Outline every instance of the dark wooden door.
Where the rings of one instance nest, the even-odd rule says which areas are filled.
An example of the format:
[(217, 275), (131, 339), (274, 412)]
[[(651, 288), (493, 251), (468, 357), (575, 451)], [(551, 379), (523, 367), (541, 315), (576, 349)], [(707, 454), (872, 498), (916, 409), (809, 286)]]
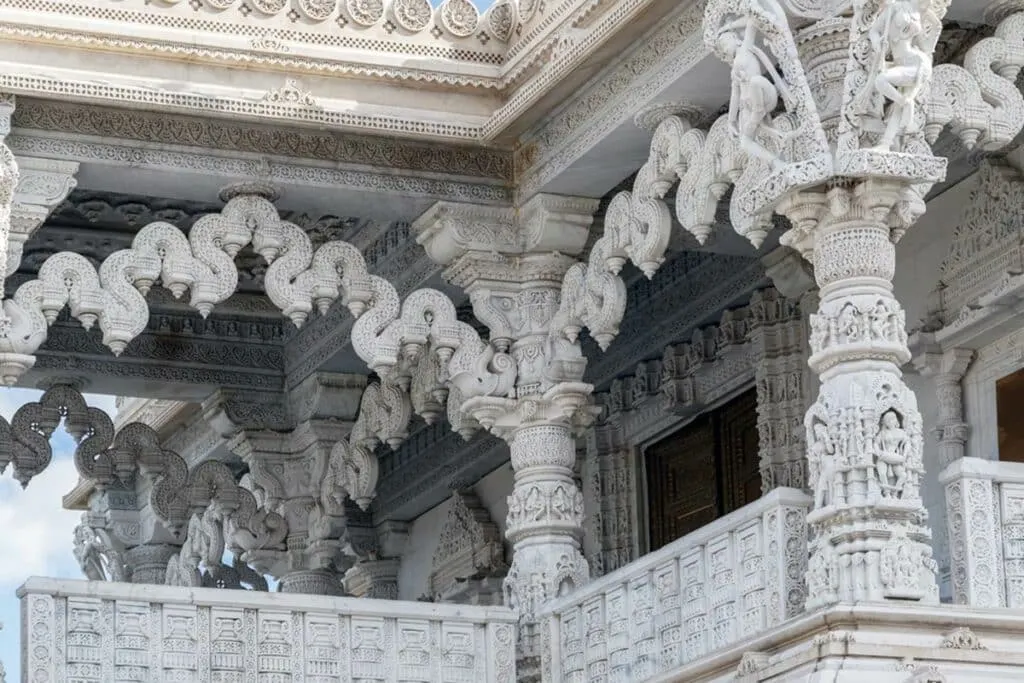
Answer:
[(650, 549), (654, 550), (714, 520), (718, 514), (719, 504), (718, 489), (715, 479), (715, 444), (713, 419), (701, 418), (671, 437), (649, 448), (646, 455), (650, 506)]
[(750, 390), (718, 409), (702, 416), (686, 427), (647, 448), (645, 454), (648, 486), (650, 550), (655, 550), (760, 497), (761, 487), (758, 458), (758, 434), (756, 426), (756, 391)]

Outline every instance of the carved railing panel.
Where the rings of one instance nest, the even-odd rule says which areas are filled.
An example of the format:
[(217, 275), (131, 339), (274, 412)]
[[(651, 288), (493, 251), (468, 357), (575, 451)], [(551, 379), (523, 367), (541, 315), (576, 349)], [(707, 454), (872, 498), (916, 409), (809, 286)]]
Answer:
[(1024, 608), (1024, 464), (961, 457), (940, 474), (940, 481), (945, 487), (953, 598), (954, 602), (978, 608), (995, 607)]
[(554, 602), (546, 611), (545, 669), (550, 667), (552, 683), (596, 680), (606, 674), (609, 680), (642, 681), (766, 631), (803, 611), (805, 592), (803, 577), (807, 564), (807, 515), (812, 500), (801, 491), (780, 488), (727, 516), (577, 590), (572, 596)]
[(33, 578), (21, 588), (26, 679), (44, 681), (73, 680), (87, 670), (95, 680), (261, 680), (371, 680), (387, 683), (412, 680), (511, 683), (515, 680), (515, 614), (508, 608), (429, 605), (421, 603), (277, 594), (57, 580)]

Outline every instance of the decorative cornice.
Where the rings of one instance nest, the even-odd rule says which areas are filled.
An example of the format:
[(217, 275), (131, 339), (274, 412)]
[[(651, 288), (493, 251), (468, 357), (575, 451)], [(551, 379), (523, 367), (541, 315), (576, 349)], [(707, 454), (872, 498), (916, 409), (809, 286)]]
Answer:
[(164, 144), (124, 144), (83, 137), (77, 138), (53, 132), (40, 133), (19, 131), (6, 139), (12, 150), (18, 155), (43, 156), (110, 167), (132, 167), (146, 170), (193, 174), (200, 177), (230, 181), (246, 178), (261, 177), (281, 186), (301, 185), (306, 187), (343, 188), (365, 191), (393, 197), (398, 196), (456, 200), (474, 200), (482, 203), (507, 204), (511, 198), (511, 189), (495, 182), (476, 183), (440, 177), (436, 174), (426, 174), (422, 177), (408, 174), (397, 175), (380, 168), (380, 172), (326, 166), (314, 162), (305, 163), (257, 158), (252, 154), (227, 156), (220, 153), (198, 151), (194, 148)]
[[(328, 12), (321, 21), (311, 21), (292, 9), (279, 27), (272, 30), (247, 17), (235, 25), (221, 20), (228, 14), (195, 17), (189, 10), (202, 8), (195, 2), (166, 7), (96, 7), (104, 0), (83, 0), (77, 4), (55, 0), (10, 0), (26, 8), (12, 8), (8, 18), (0, 8), (0, 39), (51, 43), (69, 50), (133, 52), (139, 59), (182, 59), (216, 68), (244, 66), (249, 72), (267, 71), (361, 78), (405, 85), (454, 86), (479, 92), (497, 88), (512, 93), (500, 108), (477, 125), (468, 115), (462, 122), (440, 121), (411, 108), (358, 112), (314, 94), (324, 107), (303, 107), (226, 95), (229, 89), (195, 83), (189, 94), (140, 86), (132, 77), (118, 72), (78, 79), (74, 71), (35, 68), (30, 75), (16, 65), (0, 72), (0, 88), (25, 95), (51, 95), (113, 101), (130, 100), (145, 105), (284, 120), (399, 132), (405, 135), (442, 137), (447, 139), (492, 140), (523, 114), (536, 115), (535, 103), (561, 85), (595, 52), (614, 38), (621, 42), (639, 17), (650, 24), (670, 4), (653, 0), (631, 0), (613, 5), (601, 0), (567, 0), (557, 5), (546, 19), (544, 3), (520, 3), (518, 12), (509, 0), (495, 2), (482, 19), (472, 19), (472, 32), (462, 23), (472, 5), (466, 0), (447, 0), (435, 14), (437, 24), (429, 31), (394, 30), (414, 17), (405, 6), (417, 0), (397, 0), (404, 6), (388, 13), (381, 1), (367, 19), (380, 27), (360, 27), (356, 35), (349, 35), (358, 14), (375, 5), (347, 4), (360, 12)], [(518, 32), (521, 38), (511, 49), (521, 56), (502, 68), (506, 50), (502, 43)], [(464, 28), (469, 32), (449, 45), (440, 39), (445, 32), (460, 37)], [(537, 18), (519, 30), (514, 25), (537, 12)], [(102, 16), (101, 31), (90, 18)], [(459, 40), (476, 42), (475, 48), (459, 44)], [(365, 34), (384, 29), (377, 38)]]
[(649, 35), (639, 37), (632, 51), (595, 77), (550, 118), (522, 137), (515, 153), (517, 192), (520, 199), (530, 197), (596, 145), (613, 130), (632, 118), (638, 106), (650, 101), (708, 55), (700, 34), (705, 3), (700, 2), (693, 4), (680, 4), (674, 14), (666, 18)]
[(220, 150), (324, 161), (372, 168), (376, 167), (508, 182), (512, 180), (512, 162), (510, 153), (495, 149), (448, 145), (400, 138), (317, 130), (285, 129), (230, 120), (211, 119), (165, 112), (149, 112), (20, 97), (13, 121), (16, 130), (49, 131), (67, 134)]

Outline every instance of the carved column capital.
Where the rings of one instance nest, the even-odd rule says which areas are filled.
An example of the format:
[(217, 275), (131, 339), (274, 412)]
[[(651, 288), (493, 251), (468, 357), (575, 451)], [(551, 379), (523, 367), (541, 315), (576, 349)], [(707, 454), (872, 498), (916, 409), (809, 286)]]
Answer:
[(560, 253), (570, 255), (578, 254), (585, 244), (598, 200), (545, 194), (535, 196), (520, 208), (498, 207), (450, 202), (438, 202), (412, 224), (412, 229), (418, 243), (422, 244), (433, 261), (446, 266), (453, 264), (463, 257), (474, 252), (485, 254), (491, 253), (510, 256), (532, 253)]
[(14, 193), (11, 214), (11, 227), (7, 249), (6, 275), (12, 275), (20, 265), (23, 247), (30, 237), (43, 223), (52, 211), (64, 200), (77, 184), (76, 176), (80, 164), (73, 162), (20, 156), (17, 160), (19, 171), (19, 178)]
[(921, 344), (925, 349), (913, 357), (913, 365), (922, 375), (933, 377), (941, 381), (953, 381), (960, 382), (976, 355), (974, 350), (963, 348), (941, 349), (927, 343), (935, 335), (927, 334), (921, 334), (913, 341)]

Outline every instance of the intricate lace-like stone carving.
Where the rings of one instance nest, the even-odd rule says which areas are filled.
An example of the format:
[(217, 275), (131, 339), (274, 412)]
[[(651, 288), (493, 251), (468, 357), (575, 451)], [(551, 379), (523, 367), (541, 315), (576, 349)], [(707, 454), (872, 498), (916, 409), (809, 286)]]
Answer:
[(479, 14), (475, 5), (468, 0), (444, 0), (440, 7), (440, 16), (443, 27), (456, 37), (466, 37), (474, 34), (479, 22)]
[(442, 529), (433, 560), (433, 567), (429, 580), (431, 595), (435, 600), (446, 602), (469, 602), (475, 604), (484, 604), (494, 601), (496, 581), (503, 578), (508, 568), (504, 559), (504, 548), (499, 530), (478, 498), (470, 491), (455, 491), (452, 496), (446, 523)]
[(967, 51), (962, 66), (951, 64), (941, 64), (935, 67), (931, 82), (931, 93), (926, 111), (925, 132), (929, 142), (934, 142), (947, 124), (969, 149), (977, 145), (986, 150), (996, 150), (1010, 142), (1018, 133), (1024, 123), (1024, 98), (1015, 84), (1019, 71), (1024, 65), (1024, 51), (1020, 46), (1024, 37), (1024, 13), (1015, 13), (1000, 21), (994, 36), (982, 39)]
[(392, 10), (395, 20), (402, 28), (413, 32), (422, 30), (428, 26), (432, 18), (433, 10), (428, 0), (396, 0), (392, 6)]

